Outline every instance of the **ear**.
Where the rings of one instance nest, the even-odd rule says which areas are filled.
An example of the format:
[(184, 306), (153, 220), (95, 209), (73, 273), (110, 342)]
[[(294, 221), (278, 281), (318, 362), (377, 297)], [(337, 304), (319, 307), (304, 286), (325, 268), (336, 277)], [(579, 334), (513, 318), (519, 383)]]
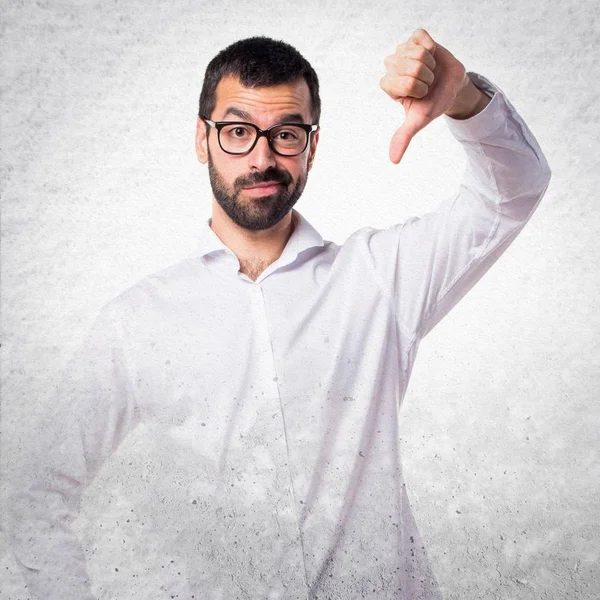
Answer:
[(312, 167), (313, 163), (319, 138), (319, 131), (316, 131), (313, 135), (310, 145), (308, 160), (308, 171), (310, 171)]
[(208, 149), (207, 145), (208, 143), (206, 131), (206, 124), (199, 116), (197, 120), (195, 140), (195, 148), (198, 159), (202, 165), (206, 163), (208, 159)]

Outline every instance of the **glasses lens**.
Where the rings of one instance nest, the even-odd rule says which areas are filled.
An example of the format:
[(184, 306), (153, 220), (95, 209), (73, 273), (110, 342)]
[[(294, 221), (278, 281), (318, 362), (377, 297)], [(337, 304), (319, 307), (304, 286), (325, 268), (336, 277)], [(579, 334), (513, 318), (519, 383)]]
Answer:
[(307, 142), (307, 133), (303, 128), (292, 125), (282, 125), (270, 131), (270, 136), (271, 142), (277, 152), (286, 155), (292, 155), (297, 154), (303, 151)]
[[(293, 125), (281, 125), (270, 131), (270, 141), (275, 150), (281, 154), (286, 155), (295, 155), (301, 153), (305, 148), (307, 144), (307, 133), (303, 128)], [(232, 153), (237, 153), (241, 154), (246, 152), (253, 146), (258, 132), (251, 126), (241, 123), (232, 123), (223, 127), (219, 132), (221, 145), (224, 151)]]
[(233, 123), (222, 128), (219, 133), (221, 146), (226, 152), (239, 153), (246, 152), (253, 144), (257, 134), (255, 129), (246, 125)]

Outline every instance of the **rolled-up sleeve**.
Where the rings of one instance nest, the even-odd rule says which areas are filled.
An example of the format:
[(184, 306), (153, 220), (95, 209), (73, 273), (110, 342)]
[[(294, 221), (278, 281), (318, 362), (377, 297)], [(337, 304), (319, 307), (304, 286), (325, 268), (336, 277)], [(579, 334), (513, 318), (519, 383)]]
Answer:
[(6, 515), (10, 545), (28, 586), (30, 597), (48, 600), (93, 600), (91, 584), (86, 567), (84, 553), (72, 525), (79, 512), (82, 493), (95, 476), (105, 460), (117, 447), (138, 421), (137, 403), (125, 356), (122, 326), (109, 304), (100, 313), (65, 370), (58, 390), (25, 449), (26, 458), (15, 477)]
[(491, 98), (490, 103), (477, 115), (463, 121), (443, 116), (453, 136), (462, 144), (467, 156), (467, 163), (459, 188), (453, 196), (445, 200), (433, 211), (386, 229), (371, 229), (367, 237), (367, 247), (374, 267), (393, 299), (399, 325), (416, 340), (423, 338), (464, 296), (504, 252), (529, 220), (547, 190), (551, 177), (550, 168), (533, 134), (502, 91), (483, 76), (469, 71), (469, 76), (475, 85)]

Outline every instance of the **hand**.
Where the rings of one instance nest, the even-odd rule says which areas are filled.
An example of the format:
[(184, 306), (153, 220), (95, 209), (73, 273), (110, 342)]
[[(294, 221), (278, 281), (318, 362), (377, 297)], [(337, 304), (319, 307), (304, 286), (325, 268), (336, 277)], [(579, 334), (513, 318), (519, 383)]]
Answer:
[(442, 46), (434, 41), (424, 29), (419, 28), (414, 31), (407, 42), (397, 46), (395, 54), (389, 56), (383, 61), (388, 71), (380, 80), (380, 86), (392, 99), (401, 103), (405, 111), (405, 120), (401, 127), (396, 131), (391, 140), (389, 156), (394, 165), (399, 163), (414, 135), (436, 118), (454, 107), (458, 95), (471, 83), (461, 62)]

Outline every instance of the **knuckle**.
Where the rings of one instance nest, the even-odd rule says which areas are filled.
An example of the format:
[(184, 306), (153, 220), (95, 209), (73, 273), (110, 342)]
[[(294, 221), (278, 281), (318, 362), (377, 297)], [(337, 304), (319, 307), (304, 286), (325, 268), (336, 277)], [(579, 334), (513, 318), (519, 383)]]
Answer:
[(419, 79), (428, 85), (434, 82), (435, 77), (431, 70), (425, 65), (421, 64), (416, 70), (415, 77)]
[(421, 75), (422, 69), (422, 65), (419, 63), (415, 61), (411, 61), (411, 73), (410, 73), (413, 77), (417, 78)]
[(407, 43), (401, 43), (396, 46), (395, 51), (396, 54), (401, 54), (405, 52), (407, 48)]
[(424, 61), (426, 60), (428, 55), (429, 55), (429, 52), (425, 47), (421, 46), (417, 46), (416, 56), (419, 60)]
[(385, 77), (380, 81), (380, 86), (384, 92), (394, 99), (400, 96), (405, 96), (404, 89), (397, 78), (391, 79), (393, 78)]
[(420, 98), (424, 97), (427, 93), (429, 88), (426, 84), (419, 80), (411, 77), (411, 81), (409, 85), (409, 96), (416, 98)]

